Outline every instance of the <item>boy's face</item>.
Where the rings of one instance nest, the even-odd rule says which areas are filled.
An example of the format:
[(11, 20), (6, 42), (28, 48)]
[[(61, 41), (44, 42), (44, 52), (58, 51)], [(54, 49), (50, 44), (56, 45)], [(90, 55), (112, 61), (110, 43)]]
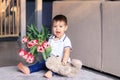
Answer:
[(67, 29), (68, 26), (66, 25), (64, 21), (53, 21), (53, 25), (52, 30), (53, 28), (53, 34), (57, 37), (55, 38), (59, 38), (60, 39), (64, 34)]

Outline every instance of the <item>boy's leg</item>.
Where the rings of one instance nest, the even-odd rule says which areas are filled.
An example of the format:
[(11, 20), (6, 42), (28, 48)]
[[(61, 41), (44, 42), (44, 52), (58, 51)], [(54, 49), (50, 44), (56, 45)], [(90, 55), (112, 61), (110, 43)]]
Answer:
[(25, 66), (21, 63), (20, 63), (17, 65), (20, 71), (21, 71), (26, 74), (30, 74), (30, 73), (38, 71), (44, 69), (46, 69), (45, 62), (45, 60), (41, 60), (43, 61), (40, 61), (32, 65), (27, 67), (28, 66)]
[(49, 78), (49, 79), (52, 78), (53, 74), (52, 76), (52, 72), (53, 71), (49, 70), (44, 74), (44, 77)]
[(45, 65), (45, 60), (41, 60), (43, 61), (40, 61), (30, 66), (28, 66), (28, 67), (30, 71), (30, 73), (39, 71), (40, 70), (47, 69)]
[(17, 66), (19, 70), (23, 72), (23, 73), (28, 75), (29, 73), (30, 75), (30, 71), (28, 67), (23, 65), (22, 63), (19, 63)]
[(48, 70), (44, 75), (45, 77), (50, 79), (51, 77), (52, 79), (52, 75), (53, 77), (56, 73), (50, 70)]

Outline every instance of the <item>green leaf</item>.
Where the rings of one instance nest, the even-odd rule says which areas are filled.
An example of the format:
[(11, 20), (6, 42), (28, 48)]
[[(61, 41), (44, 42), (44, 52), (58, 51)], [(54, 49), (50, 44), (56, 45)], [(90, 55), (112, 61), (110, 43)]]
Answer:
[(37, 46), (34, 46), (30, 48), (30, 53), (34, 55), (38, 54), (37, 53)]
[(47, 49), (46, 47), (45, 54), (47, 58), (48, 58), (50, 54), (50, 53), (52, 50), (52, 49), (50, 45)]
[(34, 39), (33, 36), (29, 33), (27, 33), (27, 34), (29, 41), (33, 39)]
[(27, 26), (27, 35), (29, 35), (33, 38), (31, 39), (34, 39), (38, 38), (38, 35), (39, 33), (35, 25), (31, 24), (30, 26)]
[(31, 28), (34, 34), (34, 35), (38, 35), (39, 33), (35, 25), (31, 24)]

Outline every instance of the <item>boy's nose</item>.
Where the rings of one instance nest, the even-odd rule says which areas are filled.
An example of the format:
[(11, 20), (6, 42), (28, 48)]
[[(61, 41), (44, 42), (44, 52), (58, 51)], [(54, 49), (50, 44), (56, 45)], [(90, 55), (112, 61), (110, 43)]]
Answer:
[(56, 30), (60, 29), (58, 28), (60, 27), (56, 27)]

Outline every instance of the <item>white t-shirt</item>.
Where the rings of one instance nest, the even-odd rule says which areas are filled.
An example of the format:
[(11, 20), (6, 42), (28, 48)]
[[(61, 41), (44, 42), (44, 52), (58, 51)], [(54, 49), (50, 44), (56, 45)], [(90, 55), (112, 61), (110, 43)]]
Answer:
[(58, 56), (62, 58), (63, 58), (64, 52), (64, 48), (69, 47), (72, 49), (72, 47), (70, 39), (64, 34), (61, 39), (58, 40), (54, 40), (55, 36), (54, 35), (50, 36), (49, 41), (48, 41), (52, 49), (51, 53), (49, 54), (52, 56)]

